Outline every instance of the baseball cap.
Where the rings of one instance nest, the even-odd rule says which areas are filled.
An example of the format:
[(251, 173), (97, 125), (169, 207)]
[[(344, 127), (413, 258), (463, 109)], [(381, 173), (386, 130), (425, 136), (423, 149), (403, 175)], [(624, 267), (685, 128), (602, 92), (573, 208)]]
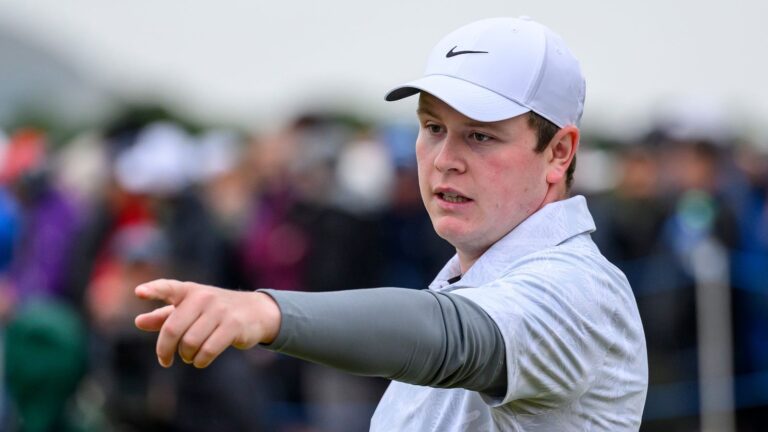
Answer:
[(558, 35), (548, 28), (526, 17), (514, 18), (503, 17), (480, 20), (461, 27), (444, 37), (431, 51), (424, 76), (395, 88), (387, 93), (386, 101), (394, 101), (425, 91), (440, 99), (464, 115), (478, 121), (488, 122), (508, 119), (532, 110), (560, 127), (571, 124), (578, 125), (583, 111), (585, 92), (585, 83), (578, 61)]

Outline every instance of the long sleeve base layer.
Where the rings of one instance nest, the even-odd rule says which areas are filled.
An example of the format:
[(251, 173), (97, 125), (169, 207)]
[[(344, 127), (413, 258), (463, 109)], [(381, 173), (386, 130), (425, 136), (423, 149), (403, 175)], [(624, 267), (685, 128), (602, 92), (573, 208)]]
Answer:
[(480, 392), (493, 396), (504, 395), (506, 388), (505, 348), (501, 333), (492, 319), (475, 303), (461, 296), (431, 291), (399, 288), (377, 288), (321, 293), (311, 293), (271, 290), (260, 290), (276, 300), (281, 312), (281, 328), (275, 341), (263, 347), (268, 349), (356, 374), (383, 377), (412, 384), (442, 388), (463, 388)]

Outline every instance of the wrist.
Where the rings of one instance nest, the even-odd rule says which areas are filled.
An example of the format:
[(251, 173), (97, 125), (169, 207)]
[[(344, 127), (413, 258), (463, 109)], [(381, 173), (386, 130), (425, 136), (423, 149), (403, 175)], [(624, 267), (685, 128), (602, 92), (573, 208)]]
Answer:
[(281, 319), (281, 313), (277, 302), (269, 295), (263, 292), (254, 292), (257, 300), (257, 309), (256, 313), (259, 319), (262, 335), (259, 342), (263, 344), (270, 344), (276, 339), (280, 331)]

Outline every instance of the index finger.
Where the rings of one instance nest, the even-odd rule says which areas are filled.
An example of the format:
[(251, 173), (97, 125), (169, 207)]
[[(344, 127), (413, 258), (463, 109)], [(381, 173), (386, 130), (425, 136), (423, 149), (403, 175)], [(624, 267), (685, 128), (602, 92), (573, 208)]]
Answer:
[(169, 304), (178, 305), (183, 300), (190, 288), (190, 283), (167, 279), (159, 279), (139, 285), (135, 288), (135, 295), (141, 299), (152, 300), (159, 300)]

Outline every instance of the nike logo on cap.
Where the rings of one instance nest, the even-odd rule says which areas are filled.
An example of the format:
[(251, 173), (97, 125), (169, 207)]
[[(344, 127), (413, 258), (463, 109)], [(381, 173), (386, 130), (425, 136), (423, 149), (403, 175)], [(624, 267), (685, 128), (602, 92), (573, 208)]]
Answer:
[(481, 53), (489, 53), (485, 51), (474, 51), (470, 50), (458, 51), (454, 51), (457, 47), (458, 46), (454, 46), (446, 55), (446, 58), (454, 57), (455, 56), (464, 54)]

